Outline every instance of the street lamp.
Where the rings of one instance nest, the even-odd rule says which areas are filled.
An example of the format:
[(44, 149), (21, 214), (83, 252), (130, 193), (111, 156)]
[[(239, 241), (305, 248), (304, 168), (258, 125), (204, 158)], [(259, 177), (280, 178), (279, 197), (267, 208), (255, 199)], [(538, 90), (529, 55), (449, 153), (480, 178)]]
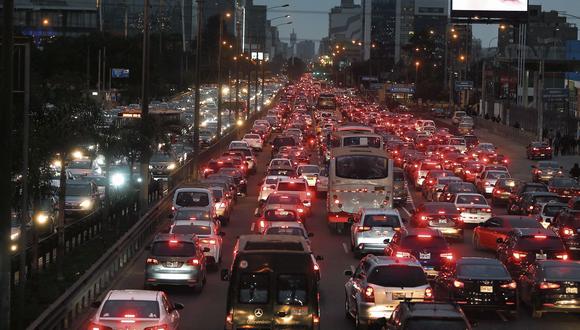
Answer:
[(221, 68), (222, 46), (226, 44), (226, 43), (223, 39), (224, 22), (226, 18), (230, 18), (231, 14), (228, 12), (220, 15), (219, 28), (219, 41), (218, 45), (217, 68), (218, 69), (217, 76), (217, 133), (216, 135), (218, 139), (221, 137), (222, 125), (222, 101), (223, 97), (222, 92), (222, 85)]
[(417, 86), (418, 78), (418, 70), (420, 66), (420, 62), (418, 61), (416, 61), (415, 64), (415, 86)]
[(284, 16), (280, 16), (272, 18), (269, 20), (272, 21), (278, 19), (289, 18), (292, 16), (290, 15), (282, 15)]

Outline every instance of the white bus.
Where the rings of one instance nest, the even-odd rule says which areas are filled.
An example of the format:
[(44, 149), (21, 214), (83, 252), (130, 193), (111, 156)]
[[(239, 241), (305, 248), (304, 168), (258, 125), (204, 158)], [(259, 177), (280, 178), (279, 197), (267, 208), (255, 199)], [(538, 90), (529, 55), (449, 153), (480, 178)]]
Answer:
[(385, 208), (393, 208), (393, 162), (382, 149), (354, 147), (333, 148), (329, 169), (329, 178), (327, 198), (327, 220), (330, 227), (338, 232), (342, 231), (348, 223), (350, 217), (362, 207), (373, 208), (387, 207)]
[(347, 123), (345, 124), (340, 126), (336, 128), (336, 131), (339, 132), (361, 133), (374, 133), (374, 129), (365, 125), (356, 123)]
[(327, 143), (327, 146), (325, 156), (325, 160), (327, 163), (330, 159), (332, 149), (336, 148), (351, 147), (357, 147), (374, 148), (384, 150), (383, 138), (379, 135), (368, 132), (360, 133), (355, 133), (348, 131), (338, 131), (332, 133), (330, 138)]

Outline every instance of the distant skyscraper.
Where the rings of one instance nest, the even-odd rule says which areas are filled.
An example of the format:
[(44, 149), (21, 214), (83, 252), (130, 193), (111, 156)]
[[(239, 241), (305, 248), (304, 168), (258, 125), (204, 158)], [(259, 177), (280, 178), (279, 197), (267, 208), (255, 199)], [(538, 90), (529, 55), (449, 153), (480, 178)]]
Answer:
[(297, 38), (294, 29), (293, 29), (290, 35), (290, 56), (294, 56), (295, 54), (295, 47)]
[(315, 45), (314, 41), (310, 40), (305, 40), (298, 42), (296, 46), (296, 56), (303, 60), (303, 61), (307, 62), (313, 59), (315, 55)]

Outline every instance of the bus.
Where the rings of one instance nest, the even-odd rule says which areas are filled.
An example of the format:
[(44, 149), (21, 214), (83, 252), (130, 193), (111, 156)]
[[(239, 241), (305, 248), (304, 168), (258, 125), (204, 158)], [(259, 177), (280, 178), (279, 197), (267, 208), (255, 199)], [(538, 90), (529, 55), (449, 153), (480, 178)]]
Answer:
[(336, 128), (336, 131), (339, 132), (361, 133), (374, 133), (374, 129), (365, 125), (356, 123), (347, 123), (345, 124), (340, 126)]
[(319, 279), (320, 275), (317, 260), (322, 260), (322, 257), (314, 257), (309, 244), (304, 237), (296, 235), (241, 235), (234, 248), (234, 258), (230, 269), (221, 269), (221, 279), (229, 282), (227, 296), (225, 325), (224, 329), (232, 330), (239, 329), (307, 329), (316, 330), (320, 329)]
[(341, 233), (347, 225), (350, 217), (363, 207), (374, 208), (384, 207), (393, 208), (393, 161), (387, 157), (386, 153), (383, 149), (352, 147), (344, 147), (332, 149), (329, 167), (329, 175), (327, 199), (327, 222), (331, 229)]
[(327, 163), (330, 159), (332, 148), (351, 147), (364, 147), (380, 149), (384, 149), (383, 138), (379, 135), (371, 133), (354, 133), (350, 131), (336, 131), (331, 134), (330, 138), (327, 142), (327, 145), (325, 151), (325, 160)]

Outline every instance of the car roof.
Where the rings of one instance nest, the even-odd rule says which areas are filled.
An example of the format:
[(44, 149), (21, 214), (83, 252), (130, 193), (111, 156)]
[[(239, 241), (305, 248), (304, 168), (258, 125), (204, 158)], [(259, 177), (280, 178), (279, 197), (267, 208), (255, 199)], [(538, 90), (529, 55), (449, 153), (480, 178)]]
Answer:
[(549, 229), (543, 228), (514, 228), (513, 230), (514, 234), (521, 237), (522, 236), (544, 235), (551, 237), (559, 237), (556, 233)]
[(561, 260), (540, 260), (542, 261), (537, 261), (537, 264), (542, 268), (546, 268), (563, 266), (563, 265), (577, 268), (580, 272), (580, 262), (576, 261), (572, 261), (566, 260), (567, 261)]
[(176, 234), (164, 233), (160, 233), (155, 236), (153, 242), (160, 242), (172, 240), (177, 240), (181, 242), (188, 242), (195, 243), (196, 241), (196, 237), (192, 235), (184, 234)]
[(386, 256), (368, 255), (365, 259), (378, 266), (397, 265), (401, 265), (415, 267), (421, 267), (421, 264), (414, 258), (399, 258), (391, 256)]
[(398, 216), (400, 215), (398, 210), (397, 209), (387, 208), (361, 208), (360, 210), (365, 214), (369, 214), (373, 215), (380, 214), (396, 215)]
[(283, 227), (298, 228), (305, 229), (305, 228), (302, 223), (295, 221), (273, 221), (275, 222), (271, 222), (267, 225), (271, 228), (272, 227)]
[(153, 301), (157, 301), (160, 291), (144, 290), (135, 290), (132, 289), (128, 290), (111, 290), (108, 294), (106, 300), (134, 300)]
[(183, 219), (179, 220), (174, 220), (173, 223), (174, 226), (185, 226), (189, 225), (204, 226), (211, 226), (213, 222), (214, 221), (206, 220), (188, 220)]
[(380, 157), (387, 158), (384, 150), (375, 148), (361, 148), (356, 146), (354, 147), (346, 147), (334, 148), (332, 151), (334, 157), (357, 155), (374, 156)]
[(310, 247), (305, 238), (297, 235), (241, 235), (238, 239), (238, 252), (262, 253), (269, 252), (300, 253), (300, 254), (307, 253), (311, 253)]

